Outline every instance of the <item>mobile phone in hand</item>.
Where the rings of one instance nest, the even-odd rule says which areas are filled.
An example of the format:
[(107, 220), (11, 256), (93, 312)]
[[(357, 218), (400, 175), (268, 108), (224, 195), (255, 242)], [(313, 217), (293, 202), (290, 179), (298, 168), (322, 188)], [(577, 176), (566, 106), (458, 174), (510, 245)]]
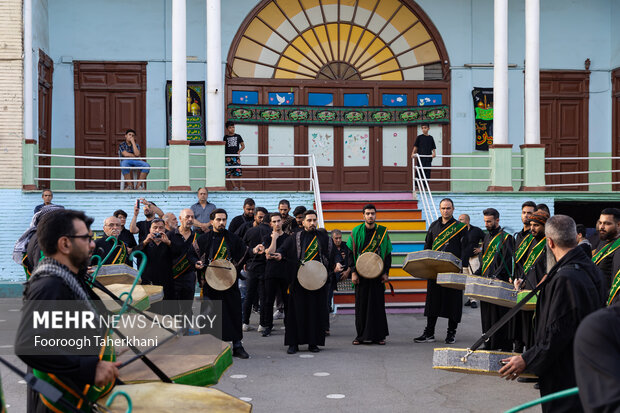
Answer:
[(140, 200), (138, 199), (136, 199), (136, 203), (135, 207), (138, 208), (140, 207)]

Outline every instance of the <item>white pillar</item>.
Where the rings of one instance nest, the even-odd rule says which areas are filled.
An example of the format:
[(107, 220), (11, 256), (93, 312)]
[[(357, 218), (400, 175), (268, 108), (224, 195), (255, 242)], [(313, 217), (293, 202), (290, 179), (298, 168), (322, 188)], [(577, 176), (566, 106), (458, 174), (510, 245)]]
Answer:
[(24, 139), (28, 140), (32, 140), (36, 138), (33, 134), (33, 111), (34, 107), (33, 100), (33, 62), (32, 39), (32, 0), (24, 0), (23, 19), (24, 17)]
[(493, 103), (494, 107), (493, 116), (493, 144), (508, 144), (508, 62), (507, 58), (508, 46), (508, 0), (494, 0), (494, 90)]
[(221, 21), (220, 0), (206, 0), (207, 26), (206, 30), (207, 54), (207, 83), (206, 87), (207, 97), (207, 140), (212, 141), (217, 141), (221, 140), (224, 132), (224, 117), (222, 79), (222, 71), (221, 64), (222, 60), (221, 51)]
[(540, 21), (539, 0), (526, 0), (525, 5), (525, 113), (525, 144), (540, 144), (540, 100), (539, 77), (539, 27)]
[(172, 140), (187, 140), (187, 97), (186, 46), (186, 0), (173, 0), (172, 5), (172, 95), (171, 99), (172, 111)]

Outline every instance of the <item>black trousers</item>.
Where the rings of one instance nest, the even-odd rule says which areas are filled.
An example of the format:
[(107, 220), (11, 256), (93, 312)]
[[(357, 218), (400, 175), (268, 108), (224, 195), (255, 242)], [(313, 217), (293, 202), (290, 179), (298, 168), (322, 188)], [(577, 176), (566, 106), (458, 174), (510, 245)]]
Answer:
[(193, 316), (193, 311), (192, 307), (195, 293), (196, 281), (196, 275), (194, 271), (188, 274), (185, 274), (174, 280), (175, 299), (178, 304), (178, 310), (176, 313), (190, 318)]
[(425, 176), (428, 179), (430, 179), (431, 175), (431, 170), (432, 158), (422, 158), (421, 161)]
[(265, 300), (261, 305), (261, 325), (268, 328), (273, 328), (273, 308), (276, 296), (279, 294), (284, 298), (284, 311), (286, 315), (287, 294), (288, 284), (286, 278), (266, 278), (264, 283), (265, 295)]
[[(427, 319), (427, 327), (428, 333), (429, 333), (434, 335), (436, 323), (438, 318), (437, 316), (428, 316)], [(459, 323), (449, 318), (448, 321), (448, 331), (456, 332)]]
[[(265, 300), (264, 299), (264, 273), (260, 272), (248, 272), (248, 276), (246, 282), (246, 287), (247, 289), (246, 296), (243, 307), (243, 324), (249, 324), (252, 306), (257, 296), (262, 307)], [(264, 322), (261, 311), (260, 325), (264, 326), (263, 322)]]

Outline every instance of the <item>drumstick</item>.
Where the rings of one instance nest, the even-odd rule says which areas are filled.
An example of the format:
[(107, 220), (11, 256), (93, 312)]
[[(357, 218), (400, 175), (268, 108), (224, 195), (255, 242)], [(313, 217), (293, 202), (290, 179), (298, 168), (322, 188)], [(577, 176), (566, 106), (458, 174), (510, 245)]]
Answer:
[(177, 338), (186, 330), (184, 329), (180, 329), (172, 335), (168, 337), (162, 341), (158, 344), (147, 349), (142, 352), (135, 355), (128, 360), (124, 362), (118, 367), (119, 369), (124, 367), (143, 357), (157, 348), (161, 346), (172, 339)]

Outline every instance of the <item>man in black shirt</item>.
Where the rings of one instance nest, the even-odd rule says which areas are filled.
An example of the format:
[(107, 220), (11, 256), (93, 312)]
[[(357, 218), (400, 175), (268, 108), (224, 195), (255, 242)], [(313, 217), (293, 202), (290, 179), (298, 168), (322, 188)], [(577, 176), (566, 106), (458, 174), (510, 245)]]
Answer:
[[(129, 229), (132, 234), (138, 234), (138, 243), (142, 243), (150, 232), (150, 227), (151, 223), (155, 217), (155, 213), (160, 219), (164, 215), (163, 211), (152, 202), (147, 201), (145, 198), (139, 198), (134, 206), (134, 214)], [(140, 202), (144, 205), (143, 212), (146, 220), (137, 222), (137, 218), (140, 208), (139, 206)]]
[(121, 224), (121, 230), (118, 238), (126, 244), (129, 252), (137, 245), (134, 235), (125, 227), (126, 224), (127, 214), (124, 210), (120, 209), (114, 212), (113, 215), (119, 219)]
[[(242, 176), (242, 169), (235, 167), (241, 165), (239, 154), (245, 149), (245, 145), (241, 136), (235, 133), (235, 124), (231, 121), (227, 121), (225, 125), (226, 131), (223, 141), (225, 142), (225, 152), (226, 156), (225, 160), (226, 166), (231, 167), (226, 169), (226, 177), (229, 178)], [(232, 190), (245, 190), (240, 180), (239, 181), (231, 180)]]
[[(463, 268), (468, 268), (472, 275), (477, 269), (479, 265), (477, 257), (481, 250), (480, 246), (484, 238), (484, 233), (480, 228), (470, 224), (470, 216), (467, 214), (461, 214), (459, 217), (459, 221), (467, 225), (466, 232), (467, 230), (466, 236), (469, 245), (466, 256), (463, 257), (464, 261), (462, 262)], [(470, 306), (474, 309), (478, 307), (476, 300), (468, 299), (464, 306)]]
[(235, 233), (240, 227), (246, 223), (253, 221), (254, 217), (255, 205), (255, 201), (251, 198), (245, 198), (243, 206), (243, 214), (232, 218), (229, 224), (228, 231)]
[(119, 239), (121, 224), (119, 219), (113, 216), (105, 219), (103, 229), (105, 236), (97, 240), (95, 243), (96, 248), (94, 253), (100, 256), (103, 261), (105, 259), (114, 245), (114, 240), (107, 241), (107, 238), (111, 236), (117, 238), (118, 242), (112, 253), (102, 265), (111, 264), (124, 264), (131, 265), (131, 261), (129, 259), (129, 252), (125, 243)]
[(421, 124), (422, 134), (417, 136), (412, 154), (412, 157), (415, 161), (415, 155), (419, 154), (426, 178), (430, 178), (432, 158), (436, 157), (436, 147), (434, 139), (431, 135), (428, 134), (429, 130), (429, 124)]
[(598, 249), (594, 253), (592, 260), (604, 274), (604, 286), (608, 295), (614, 278), (620, 269), (620, 210), (613, 208), (607, 208), (601, 211), (599, 222), (599, 234), (601, 242)]
[(281, 216), (283, 221), (282, 226), (284, 232), (288, 234), (292, 233), (297, 220), (294, 216), (288, 215), (291, 209), (289, 200), (283, 199), (278, 202), (278, 210)]

